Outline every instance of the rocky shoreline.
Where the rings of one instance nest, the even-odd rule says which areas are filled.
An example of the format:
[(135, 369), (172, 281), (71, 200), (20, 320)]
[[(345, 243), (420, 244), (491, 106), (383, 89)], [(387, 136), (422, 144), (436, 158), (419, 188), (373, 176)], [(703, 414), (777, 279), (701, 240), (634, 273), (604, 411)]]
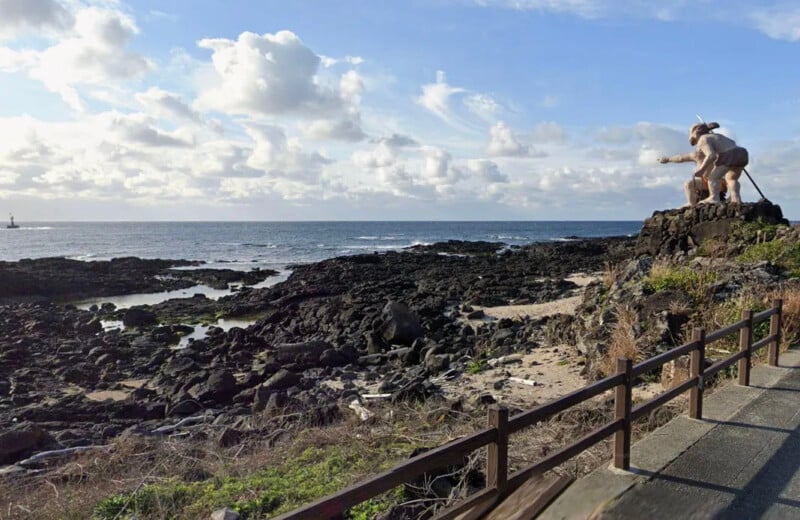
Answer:
[[(0, 263), (0, 298), (0, 425), (0, 464), (13, 465), (3, 471), (23, 473), (43, 467), (42, 460), (24, 461), (40, 451), (105, 444), (121, 434), (160, 435), (177, 431), (170, 426), (183, 421), (179, 429), (232, 436), (269, 433), (287, 429), (268, 420), (291, 409), (296, 424), (322, 424), (337, 420), (345, 407), (371, 389), (396, 401), (423, 399), (442, 393), (441, 382), (458, 378), (477, 355), (502, 356), (536, 344), (530, 339), (539, 324), (508, 319), (465, 322), (474, 307), (543, 303), (576, 294), (577, 284), (564, 279), (574, 272), (594, 272), (630, 256), (635, 239), (621, 237), (504, 248), (501, 243), (451, 242), (397, 252), (340, 257), (313, 264), (293, 266), (289, 279), (272, 287), (255, 289), (247, 286), (275, 273), (169, 268), (189, 265), (186, 261), (126, 259), (87, 263), (56, 258)], [(219, 287), (233, 283), (244, 284), (233, 294), (214, 300), (201, 295), (119, 310), (108, 304), (85, 310), (56, 302), (69, 298), (170, 290), (202, 283)], [(211, 326), (206, 336), (176, 350), (176, 343), (198, 322), (220, 318), (249, 317), (251, 326), (226, 330)], [(106, 328), (106, 320), (122, 320), (124, 328)], [(491, 398), (475, 395), (476, 406)]]
[[(36, 475), (80, 450), (101, 448), (123, 436), (211, 439), (223, 448), (255, 438), (278, 442), (305, 428), (330, 424), (354, 414), (367, 420), (371, 399), (401, 405), (434, 399), (459, 412), (473, 413), (496, 401), (514, 409), (529, 408), (601, 375), (626, 311), (630, 314), (629, 341), (644, 358), (679, 344), (685, 327), (717, 304), (764, 288), (795, 288), (794, 275), (770, 261), (747, 266), (729, 259), (766, 235), (795, 244), (800, 240), (798, 229), (785, 226), (780, 210), (759, 203), (736, 210), (676, 210), (654, 214), (639, 236), (583, 239), (510, 248), (501, 243), (453, 241), (398, 251), (340, 257), (293, 267), (288, 279), (269, 287), (252, 286), (277, 273), (206, 270), (179, 260), (122, 259), (85, 263), (53, 258), (0, 264), (0, 303), (0, 476)], [(172, 290), (200, 285), (237, 289), (216, 300), (201, 294), (122, 310), (105, 303), (84, 310), (62, 302), (67, 298)], [(709, 273), (699, 289), (647, 286), (656, 261), (641, 250), (655, 248), (682, 273)], [(700, 251), (697, 218), (727, 220), (715, 226), (714, 257)], [(242, 326), (219, 328), (220, 319), (238, 319)], [(763, 215), (773, 215), (775, 222), (763, 222)], [(699, 308), (693, 298), (707, 302)]]

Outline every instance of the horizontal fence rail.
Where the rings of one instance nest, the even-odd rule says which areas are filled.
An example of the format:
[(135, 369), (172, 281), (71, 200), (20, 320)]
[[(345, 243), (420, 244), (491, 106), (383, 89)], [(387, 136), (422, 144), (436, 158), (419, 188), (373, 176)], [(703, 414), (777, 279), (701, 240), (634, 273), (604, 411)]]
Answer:
[[(707, 334), (703, 328), (693, 329), (691, 341), (635, 365), (628, 359), (618, 359), (615, 374), (542, 405), (509, 418), (507, 409), (496, 406), (490, 407), (487, 428), (416, 456), (391, 469), (280, 517), (276, 520), (337, 519), (354, 506), (431, 472), (462, 461), (465, 456), (481, 448), (487, 447), (486, 488), (438, 514), (436, 518), (440, 520), (457, 518), (474, 507), (490, 507), (510, 494), (532, 476), (550, 470), (613, 435), (614, 439), (614, 466), (627, 471), (630, 467), (631, 428), (633, 422), (689, 391), (689, 417), (702, 420), (702, 405), (705, 380), (738, 362), (738, 384), (748, 386), (752, 354), (764, 347), (768, 347), (768, 365), (777, 367), (781, 340), (782, 300), (775, 299), (770, 309), (757, 313), (751, 310), (744, 310), (740, 321)], [(615, 393), (615, 419), (540, 461), (508, 475), (508, 452), (509, 438), (512, 434), (546, 420), (576, 405), (587, 401), (613, 389)], [(690, 355), (689, 377), (648, 401), (633, 407), (632, 390), (637, 378), (681, 357)], [(705, 368), (705, 346), (739, 332), (739, 351)], [(768, 319), (770, 323), (769, 335), (753, 343), (753, 327)]]

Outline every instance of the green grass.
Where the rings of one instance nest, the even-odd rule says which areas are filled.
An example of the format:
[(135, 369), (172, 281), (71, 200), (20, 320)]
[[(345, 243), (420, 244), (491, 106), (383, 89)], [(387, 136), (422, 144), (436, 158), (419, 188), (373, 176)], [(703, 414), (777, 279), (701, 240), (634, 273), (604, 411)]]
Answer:
[(480, 372), (486, 368), (485, 362), (481, 360), (473, 360), (468, 364), (466, 368), (466, 372), (470, 374), (476, 374)]
[(781, 240), (775, 240), (751, 245), (736, 259), (740, 262), (749, 263), (767, 261), (788, 271), (790, 275), (795, 275), (795, 273), (800, 273), (800, 244), (786, 242)]
[(716, 280), (716, 273), (709, 271), (702, 271), (683, 266), (670, 266), (672, 267), (653, 268), (648, 276), (644, 279), (644, 290), (648, 293), (652, 293), (669, 290), (677, 290), (686, 293), (692, 300), (696, 304), (702, 301), (705, 295), (705, 290), (709, 284)]
[[(346, 447), (330, 446), (323, 448), (308, 448), (297, 457), (289, 459), (279, 467), (266, 468), (246, 477), (213, 478), (202, 482), (186, 482), (171, 480), (145, 485), (133, 493), (114, 495), (103, 500), (95, 507), (94, 520), (162, 518), (205, 518), (216, 509), (229, 506), (245, 518), (267, 518), (287, 512), (321, 497), (337, 492), (351, 484), (355, 475), (377, 472), (390, 466), (398, 459), (410, 453), (412, 446), (395, 444), (382, 451), (356, 449), (357, 445), (349, 443)], [(400, 487), (384, 495), (367, 501), (351, 509), (347, 518), (365, 520), (373, 517), (402, 500), (404, 488)]]
[(754, 242), (759, 236), (759, 231), (761, 239), (769, 241), (774, 239), (777, 233), (778, 225), (765, 223), (761, 217), (757, 221), (751, 222), (738, 222), (734, 224), (732, 231), (732, 238), (738, 242)]

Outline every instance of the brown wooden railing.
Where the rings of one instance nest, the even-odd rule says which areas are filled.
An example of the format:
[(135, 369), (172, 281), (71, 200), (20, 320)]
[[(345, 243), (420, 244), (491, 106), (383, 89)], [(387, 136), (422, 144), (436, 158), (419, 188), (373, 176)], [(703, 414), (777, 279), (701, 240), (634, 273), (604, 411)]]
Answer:
[[(278, 518), (284, 520), (314, 519), (318, 520), (339, 518), (350, 508), (429, 472), (462, 461), (464, 456), (487, 445), (486, 488), (439, 514), (436, 519), (452, 519), (477, 505), (500, 500), (510, 494), (532, 476), (554, 468), (608, 437), (614, 435), (614, 467), (628, 471), (630, 466), (631, 428), (634, 421), (689, 390), (689, 416), (701, 420), (705, 380), (738, 361), (738, 384), (749, 385), (752, 354), (765, 346), (769, 346), (768, 365), (778, 365), (782, 311), (782, 300), (776, 299), (768, 310), (755, 314), (750, 310), (743, 311), (741, 320), (727, 327), (707, 334), (703, 328), (694, 329), (690, 342), (635, 365), (628, 359), (618, 359), (615, 374), (542, 405), (509, 418), (507, 409), (495, 406), (489, 409), (487, 428), (419, 455), (389, 470)], [(615, 416), (613, 421), (595, 430), (557, 452), (534, 464), (508, 475), (508, 447), (510, 435), (548, 419), (554, 415), (606, 392), (615, 388)], [(638, 377), (686, 354), (690, 355), (689, 379), (644, 403), (632, 407), (632, 387)], [(705, 369), (705, 352), (708, 345), (739, 331), (739, 351)], [(768, 319), (770, 323), (769, 335), (753, 343), (753, 326)]]

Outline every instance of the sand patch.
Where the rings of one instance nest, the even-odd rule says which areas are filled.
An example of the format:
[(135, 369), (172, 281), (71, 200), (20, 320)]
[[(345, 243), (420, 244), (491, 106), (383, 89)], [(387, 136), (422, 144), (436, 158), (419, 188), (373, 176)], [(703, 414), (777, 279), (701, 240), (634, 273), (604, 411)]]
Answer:
[(446, 396), (454, 399), (460, 396), (484, 393), (489, 393), (501, 404), (526, 409), (532, 408), (587, 385), (580, 373), (583, 368), (569, 358), (575, 357), (567, 353), (566, 348), (537, 348), (529, 353), (507, 357), (515, 361), (482, 370), (474, 374), (464, 373), (458, 380), (442, 384), (442, 388)]
[(124, 387), (136, 389), (144, 387), (148, 380), (149, 379), (133, 379), (131, 380), (124, 380), (119, 382), (120, 385)]
[[(516, 319), (530, 318), (536, 319), (559, 314), (574, 314), (582, 299), (582, 294), (573, 294), (567, 297), (544, 303), (519, 305), (511, 305), (488, 307), (473, 306), (477, 310), (482, 310), (488, 319), (501, 319), (505, 318)], [(565, 280), (575, 283), (579, 288), (574, 292), (578, 292), (591, 283), (600, 279), (598, 275), (582, 273), (577, 273), (565, 278)], [(480, 324), (480, 320), (469, 320)]]
[(120, 390), (105, 390), (103, 391), (98, 391), (86, 393), (85, 396), (88, 399), (94, 401), (103, 401), (107, 400), (118, 401), (122, 401), (128, 398), (128, 392)]

